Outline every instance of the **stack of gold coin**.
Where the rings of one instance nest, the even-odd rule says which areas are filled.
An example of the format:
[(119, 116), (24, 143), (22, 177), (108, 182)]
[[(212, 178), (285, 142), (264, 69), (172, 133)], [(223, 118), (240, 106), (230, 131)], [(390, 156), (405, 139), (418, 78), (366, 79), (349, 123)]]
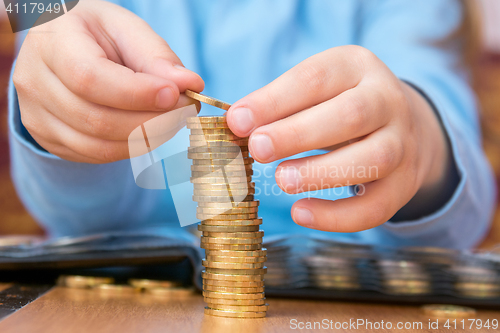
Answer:
[[(264, 285), (264, 275), (267, 270), (265, 266), (267, 250), (262, 247), (263, 231), (259, 230), (262, 220), (258, 216), (259, 201), (254, 200), (255, 185), (252, 181), (252, 166), (253, 160), (248, 153), (248, 138), (240, 138), (233, 134), (227, 125), (225, 117), (195, 117), (187, 119), (187, 126), (191, 131), (188, 157), (193, 160), (191, 181), (194, 185), (194, 193), (193, 200), (198, 203), (197, 218), (202, 221), (198, 228), (202, 233), (200, 246), (205, 249), (206, 256), (202, 263), (205, 269), (202, 273), (203, 281), (203, 293), (207, 306), (204, 313), (218, 316), (240, 318), (258, 318), (265, 317), (268, 306), (265, 302)], [(198, 98), (191, 93), (189, 97)]]

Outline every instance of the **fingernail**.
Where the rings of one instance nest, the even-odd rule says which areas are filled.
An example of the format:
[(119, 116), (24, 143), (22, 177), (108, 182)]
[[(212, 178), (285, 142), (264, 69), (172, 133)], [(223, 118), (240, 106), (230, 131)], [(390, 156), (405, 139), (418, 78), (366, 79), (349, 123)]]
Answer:
[(305, 208), (296, 208), (294, 211), (293, 216), (292, 216), (294, 221), (298, 224), (305, 227), (312, 227), (313, 225), (313, 220), (314, 218), (312, 212)]
[(258, 134), (251, 137), (251, 141), (250, 141), (252, 156), (258, 160), (264, 162), (270, 160), (274, 155), (274, 147), (271, 139), (266, 135), (262, 134)]
[(194, 72), (190, 70), (179, 64), (176, 64), (172, 67), (176, 67), (174, 68), (187, 72), (194, 73)]
[(171, 107), (175, 99), (173, 90), (170, 88), (165, 88), (161, 90), (160, 90), (157, 96), (156, 105), (157, 108), (162, 109), (167, 109)]
[(254, 123), (253, 115), (251, 110), (246, 108), (238, 108), (234, 110), (233, 109), (231, 119), (232, 117), (232, 123), (238, 133), (243, 137), (248, 136), (255, 126), (255, 121)]
[(279, 180), (280, 186), (285, 192), (290, 193), (296, 193), (302, 186), (302, 180), (299, 172), (297, 168), (293, 167), (285, 167), (280, 169), (279, 176)]

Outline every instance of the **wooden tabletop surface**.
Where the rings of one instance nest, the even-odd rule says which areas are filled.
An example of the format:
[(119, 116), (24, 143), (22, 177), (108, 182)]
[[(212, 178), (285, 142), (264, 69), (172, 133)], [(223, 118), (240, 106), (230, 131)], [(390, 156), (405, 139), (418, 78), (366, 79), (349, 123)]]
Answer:
[[(202, 297), (197, 294), (179, 299), (172, 299), (144, 294), (124, 295), (102, 295), (97, 291), (56, 287), (40, 298), (0, 322), (0, 332), (5, 333), (29, 332), (34, 333), (68, 333), (89, 332), (93, 333), (172, 332), (201, 332), (205, 333), (218, 332), (269, 332), (312, 331), (295, 329), (294, 318), (298, 327), (300, 323), (330, 321), (344, 323), (361, 319), (374, 323), (384, 321), (385, 326), (389, 320), (394, 327), (383, 332), (402, 332), (395, 327), (398, 322), (407, 323), (422, 322), (422, 329), (408, 329), (403, 332), (419, 332), (428, 331), (429, 319), (418, 306), (385, 305), (286, 299), (267, 299), (270, 306), (267, 319), (236, 319), (208, 316), (203, 313), (204, 303)], [(500, 319), (500, 311), (478, 310), (475, 317), (484, 320)], [(431, 332), (476, 332), (480, 330), (447, 329), (442, 327), (447, 319), (439, 318), (439, 328)], [(358, 330), (354, 330), (352, 326), (341, 331), (367, 331), (362, 324)], [(437, 317), (430, 320), (435, 322)]]

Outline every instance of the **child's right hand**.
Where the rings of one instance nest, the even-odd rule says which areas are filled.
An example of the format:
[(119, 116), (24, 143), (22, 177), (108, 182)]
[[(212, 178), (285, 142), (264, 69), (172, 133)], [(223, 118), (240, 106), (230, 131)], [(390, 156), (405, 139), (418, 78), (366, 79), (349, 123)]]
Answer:
[(147, 23), (132, 13), (116, 5), (102, 1), (88, 0), (82, 1), (71, 11), (59, 18), (30, 30), (17, 59), (13, 79), (18, 95), (22, 122), (34, 139), (49, 152), (70, 161), (93, 163), (106, 163), (128, 158), (128, 136), (136, 127), (166, 111), (172, 110), (194, 102), (180, 93), (187, 89), (202, 91), (205, 83), (198, 75), (184, 68), (181, 62), (165, 41), (150, 28)]

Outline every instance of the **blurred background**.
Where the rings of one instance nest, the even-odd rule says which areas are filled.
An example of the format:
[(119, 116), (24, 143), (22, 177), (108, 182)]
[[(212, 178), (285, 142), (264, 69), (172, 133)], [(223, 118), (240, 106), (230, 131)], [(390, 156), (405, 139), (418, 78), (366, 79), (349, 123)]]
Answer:
[[(473, 57), (471, 63), (471, 68), (473, 76), (473, 86), (476, 91), (481, 108), (484, 144), (484, 148), (497, 176), (497, 182), (500, 188), (500, 0), (464, 0), (476, 2), (476, 21), (477, 34), (480, 38), (479, 54)], [(14, 55), (15, 36), (12, 32), (3, 5), (3, 1), (0, 1), (0, 236), (14, 234), (21, 235), (30, 234), (43, 235), (43, 231), (28, 214), (19, 200), (10, 179), (7, 116), (7, 86)], [(488, 237), (478, 247), (485, 249), (491, 248), (496, 244), (500, 244), (500, 210), (498, 208)]]

